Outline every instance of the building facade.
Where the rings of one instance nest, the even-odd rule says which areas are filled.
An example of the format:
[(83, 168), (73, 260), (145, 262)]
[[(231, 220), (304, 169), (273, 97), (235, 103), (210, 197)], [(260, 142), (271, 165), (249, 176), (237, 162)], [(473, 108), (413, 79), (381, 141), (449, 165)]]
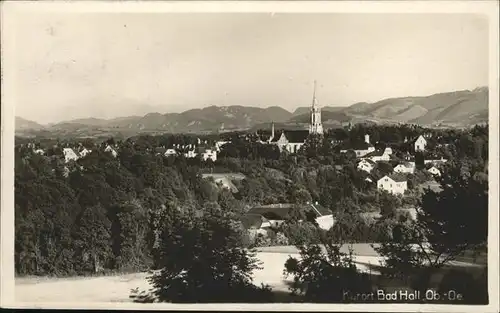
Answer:
[(425, 146), (426, 148), (427, 142), (426, 140), (421, 134), (416, 140), (414, 144), (415, 148), (415, 152), (421, 151), (425, 151)]
[(396, 175), (392, 175), (390, 176), (386, 175), (377, 181), (377, 188), (380, 190), (384, 190), (392, 194), (397, 194), (402, 195), (407, 189), (407, 179), (402, 176)]

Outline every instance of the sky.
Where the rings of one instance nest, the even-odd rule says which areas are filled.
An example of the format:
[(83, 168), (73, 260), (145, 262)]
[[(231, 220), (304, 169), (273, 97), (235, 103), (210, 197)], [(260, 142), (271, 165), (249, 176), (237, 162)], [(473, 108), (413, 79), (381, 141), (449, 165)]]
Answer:
[(403, 96), (424, 96), (442, 92), (470, 89), (488, 85), (488, 20), (482, 16), (469, 14), (414, 14), (276, 13), (40, 13), (33, 12), (24, 18), (16, 20), (14, 32), (16, 56), (10, 59), (15, 75), (16, 115), (41, 123), (49, 123), (83, 117), (107, 118), (156, 112), (178, 112), (210, 105), (279, 106), (291, 111), (300, 106), (310, 106), (314, 80), (318, 81), (317, 96), (320, 106), (345, 106), (360, 102), (373, 102), (387, 98)]

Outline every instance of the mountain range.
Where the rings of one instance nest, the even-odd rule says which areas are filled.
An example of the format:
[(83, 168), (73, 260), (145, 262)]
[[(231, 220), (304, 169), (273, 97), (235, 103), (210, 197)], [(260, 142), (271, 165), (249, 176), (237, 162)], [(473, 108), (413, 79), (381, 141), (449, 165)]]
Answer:
[[(143, 132), (153, 132), (190, 133), (254, 129), (260, 127), (269, 128), (271, 121), (283, 127), (298, 128), (306, 128), (309, 121), (309, 106), (298, 107), (294, 112), (290, 112), (278, 106), (264, 108), (240, 106), (209, 106), (201, 109), (193, 109), (179, 113), (149, 113), (143, 116), (131, 116), (108, 119), (90, 118), (77, 119), (49, 125), (42, 125), (16, 116), (16, 135), (30, 135), (44, 133), (67, 135), (91, 136), (97, 134), (110, 133), (135, 134)], [(428, 96), (391, 98), (372, 103), (357, 103), (346, 107), (322, 106), (322, 121), (325, 128), (334, 127), (347, 122), (356, 123), (364, 122), (381, 123), (407, 123), (431, 126), (441, 125), (451, 127), (464, 127), (488, 121), (488, 87), (480, 87), (473, 90), (469, 90), (441, 93)]]

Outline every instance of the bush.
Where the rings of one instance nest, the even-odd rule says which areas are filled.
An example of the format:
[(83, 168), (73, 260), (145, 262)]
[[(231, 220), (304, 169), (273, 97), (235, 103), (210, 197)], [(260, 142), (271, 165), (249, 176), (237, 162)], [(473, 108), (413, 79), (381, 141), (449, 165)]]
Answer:
[(352, 256), (344, 253), (340, 253), (340, 246), (336, 245), (326, 245), (326, 253), (322, 251), (321, 247), (317, 245), (300, 246), (300, 260), (292, 257), (286, 260), (284, 274), (293, 276), (293, 282), (290, 289), (294, 295), (303, 295), (306, 302), (321, 302), (325, 303), (332, 302), (352, 302), (356, 301), (353, 297), (358, 293), (370, 293), (372, 289), (370, 278), (367, 274), (363, 274), (358, 271), (352, 260)]
[(257, 287), (252, 284), (252, 271), (259, 268), (257, 262), (254, 251), (243, 248), (242, 244), (243, 236), (243, 231), (230, 219), (219, 210), (214, 209), (201, 215), (190, 212), (182, 214), (177, 214), (170, 225), (163, 230), (161, 237), (160, 250), (156, 260), (160, 270), (147, 278), (153, 287), (150, 294), (143, 294), (137, 301), (182, 302), (186, 303), (201, 302), (267, 302), (271, 300), (271, 290), (267, 287)]

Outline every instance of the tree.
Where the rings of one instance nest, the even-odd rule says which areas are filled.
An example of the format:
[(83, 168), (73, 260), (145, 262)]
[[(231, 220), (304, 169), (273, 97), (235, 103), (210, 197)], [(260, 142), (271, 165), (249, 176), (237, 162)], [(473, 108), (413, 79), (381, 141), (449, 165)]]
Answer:
[(170, 225), (162, 230), (160, 248), (160, 252), (156, 260), (159, 265), (160, 270), (148, 278), (153, 286), (152, 293), (144, 295), (139, 301), (152, 301), (151, 299), (162, 302), (265, 302), (270, 300), (270, 290), (266, 288), (259, 288), (253, 285), (251, 274), (253, 270), (258, 268), (257, 260), (251, 250), (244, 249), (242, 245), (243, 235), (241, 228), (219, 210), (203, 211), (196, 210), (183, 214), (177, 214)]
[(409, 223), (394, 225), (391, 238), (384, 242), (376, 250), (386, 258), (385, 265), (389, 274), (408, 278), (417, 274), (419, 278), (416, 283), (416, 288), (424, 290), (429, 286), (431, 276), (439, 269), (468, 250), (479, 250), (484, 247), (487, 241), (488, 223), (488, 191), (487, 174), (481, 172), (481, 167), (469, 162), (452, 163), (445, 167), (443, 174), (439, 180), (442, 191), (426, 190), (423, 196), (417, 212), (417, 221)]
[(285, 264), (284, 275), (293, 277), (293, 282), (290, 288), (293, 294), (303, 296), (305, 302), (325, 303), (332, 302), (354, 302), (355, 295), (359, 293), (368, 293), (372, 291), (372, 287), (368, 275), (359, 273), (352, 259), (352, 253), (342, 253), (340, 250), (340, 245), (335, 244), (327, 235), (323, 237), (324, 251), (319, 244), (311, 244), (298, 246), (300, 253), (300, 258), (289, 257)]
[(110, 222), (106, 216), (106, 213), (103, 207), (97, 205), (95, 206), (85, 208), (81, 214), (76, 226), (75, 243), (77, 255), (80, 259), (78, 263), (82, 271), (91, 272), (97, 272), (103, 268), (105, 264), (109, 261), (111, 257), (110, 230), (111, 226)]

